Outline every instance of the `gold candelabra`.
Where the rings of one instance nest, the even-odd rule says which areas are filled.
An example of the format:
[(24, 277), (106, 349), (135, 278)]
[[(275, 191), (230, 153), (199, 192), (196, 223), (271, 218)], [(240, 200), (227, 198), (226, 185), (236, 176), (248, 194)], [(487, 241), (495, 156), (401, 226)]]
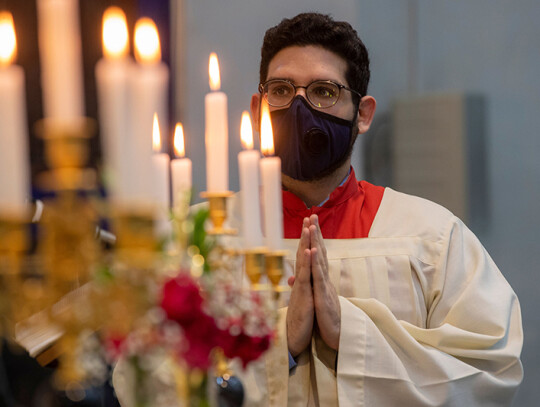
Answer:
[[(38, 227), (38, 243), (36, 252), (31, 263), (36, 269), (27, 274), (24, 263), (28, 260), (28, 214), (17, 215), (3, 214), (0, 223), (0, 310), (5, 316), (0, 327), (5, 335), (16, 336), (14, 325), (38, 313), (45, 318), (47, 324), (54, 325), (61, 333), (58, 339), (36, 358), (44, 365), (57, 358), (60, 362), (55, 379), (57, 386), (64, 389), (74, 388), (85, 379), (85, 372), (80, 367), (79, 339), (96, 331), (106, 332), (112, 336), (126, 337), (148, 310), (155, 306), (159, 283), (163, 280), (163, 266), (158, 255), (158, 241), (155, 236), (154, 207), (142, 207), (110, 205), (97, 198), (97, 173), (88, 167), (88, 143), (95, 131), (95, 121), (83, 119), (68, 127), (49, 120), (42, 120), (36, 126), (36, 133), (43, 139), (48, 170), (39, 176), (38, 181), (43, 188), (54, 192), (54, 196), (46, 200), (43, 214)], [(284, 273), (284, 252), (269, 253), (264, 247), (242, 252), (225, 247), (219, 242), (221, 237), (237, 234), (235, 230), (227, 226), (227, 201), (233, 192), (227, 191), (222, 193), (207, 193), (200, 194), (209, 201), (209, 217), (212, 224), (207, 233), (216, 236), (218, 243), (214, 258), (209, 258), (212, 270), (236, 267), (235, 258), (241, 258), (252, 290), (269, 290), (277, 295), (286, 288), (279, 285)], [(105, 251), (95, 237), (95, 231), (100, 217), (109, 217), (116, 240), (113, 251)], [(187, 208), (174, 208), (177, 218), (173, 217), (174, 227), (179, 236), (178, 260), (186, 250), (185, 233), (178, 231), (185, 226), (182, 220), (187, 213)], [(217, 351), (215, 355), (214, 373), (222, 378), (232, 375), (223, 352)], [(260, 283), (265, 275), (270, 284)]]
[(89, 197), (96, 188), (97, 177), (95, 171), (86, 167), (88, 160), (88, 142), (95, 133), (96, 124), (93, 120), (83, 118), (71, 124), (63, 124), (47, 119), (42, 120), (36, 124), (36, 134), (44, 140), (45, 156), (49, 170), (40, 176), (39, 181), (43, 187), (54, 192), (55, 196), (45, 201), (46, 208), (41, 221), (38, 248), (38, 257), (43, 268), (44, 288), (46, 295), (45, 304), (49, 323), (57, 326), (63, 333), (45, 361), (58, 356), (60, 364), (55, 377), (57, 385), (63, 389), (81, 381), (85, 377), (77, 361), (77, 343), (82, 332), (95, 329), (99, 323), (93, 311), (89, 289), (84, 287), (90, 282), (99, 254), (99, 247), (93, 234), (98, 218), (98, 214)]
[[(284, 272), (284, 259), (286, 255), (286, 251), (277, 251), (269, 252), (266, 247), (257, 247), (259, 248), (249, 249), (242, 252), (244, 258), (245, 272), (251, 284), (251, 288), (255, 290), (261, 290), (267, 288), (267, 285), (261, 284), (262, 277), (266, 275), (277, 300), (280, 292), (287, 291), (288, 287), (280, 285)], [(201, 193), (201, 197), (208, 199), (209, 205), (209, 217), (212, 222), (212, 227), (209, 232), (216, 235), (231, 235), (236, 234), (236, 230), (224, 227), (227, 217), (227, 199), (231, 197), (233, 193), (229, 191), (223, 192), (205, 192)]]
[(0, 220), (0, 313), (3, 317), (0, 321), (0, 334), (4, 333), (8, 337), (14, 337), (14, 326), (15, 322), (23, 318), (24, 290), (22, 290), (23, 286), (22, 265), (23, 259), (28, 246), (27, 241), (28, 240), (26, 227), (28, 222), (27, 217), (17, 213), (9, 215), (4, 213)]

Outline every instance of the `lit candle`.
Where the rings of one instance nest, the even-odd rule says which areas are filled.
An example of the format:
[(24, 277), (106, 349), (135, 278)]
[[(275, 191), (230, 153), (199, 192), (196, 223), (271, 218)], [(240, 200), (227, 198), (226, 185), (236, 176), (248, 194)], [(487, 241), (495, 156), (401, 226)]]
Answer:
[(153, 121), (152, 141), (153, 147), (153, 152), (152, 159), (155, 175), (153, 181), (154, 188), (156, 196), (156, 201), (161, 211), (168, 210), (170, 203), (169, 182), (170, 184), (169, 169), (169, 155), (161, 152), (161, 136), (157, 114), (154, 114)]
[(190, 159), (185, 157), (185, 145), (183, 128), (182, 124), (177, 123), (175, 128), (174, 139), (174, 149), (176, 158), (172, 160), (171, 165), (172, 184), (173, 192), (173, 203), (174, 207), (178, 207), (182, 203), (184, 196), (190, 191), (192, 184), (192, 163)]
[(228, 130), (227, 107), (227, 97), (225, 93), (219, 91), (220, 87), (220, 77), (218, 60), (216, 53), (211, 53), (209, 61), (209, 65), (210, 87), (212, 91), (205, 96), (205, 130), (207, 185), (207, 192), (221, 192), (228, 191)]
[(266, 239), (266, 245), (269, 251), (277, 251), (282, 249), (283, 227), (282, 200), (281, 187), (281, 161), (279, 157), (273, 156), (274, 152), (274, 146), (272, 129), (270, 115), (268, 106), (265, 100), (261, 104), (261, 149), (264, 156), (260, 161), (263, 195), (264, 224)]
[(252, 249), (263, 245), (261, 226), (260, 207), (259, 184), (259, 166), (260, 152), (253, 149), (253, 133), (249, 113), (245, 110), (242, 115), (241, 126), (241, 138), (243, 146), (245, 150), (238, 153), (238, 159), (240, 182), (241, 189), (240, 193), (242, 209), (242, 229), (244, 240), (244, 247), (248, 249)]
[(138, 62), (131, 72), (130, 78), (129, 113), (129, 132), (132, 142), (125, 153), (129, 158), (130, 186), (128, 190), (130, 203), (136, 202), (147, 204), (154, 194), (151, 157), (152, 153), (152, 145), (148, 135), (152, 134), (154, 112), (160, 119), (160, 134), (167, 134), (165, 125), (168, 121), (167, 106), (167, 101), (169, 74), (168, 68), (161, 61), (161, 49), (157, 29), (153, 21), (147, 18), (142, 18), (137, 21), (135, 28), (135, 57)]
[(38, 27), (41, 70), (41, 84), (43, 92), (44, 110), (44, 116), (64, 123), (84, 116), (83, 77), (83, 71), (79, 19), (79, 0), (37, 0), (38, 20)]
[(97, 63), (95, 71), (97, 84), (99, 113), (105, 171), (108, 191), (114, 201), (121, 200), (130, 195), (126, 189), (135, 184), (137, 180), (129, 181), (133, 176), (129, 168), (129, 155), (126, 150), (129, 144), (130, 134), (128, 130), (128, 82), (129, 72), (134, 62), (128, 57), (129, 43), (126, 17), (123, 11), (117, 7), (108, 7), (103, 16), (103, 49), (104, 57)]
[(7, 12), (0, 12), (0, 213), (11, 213), (16, 216), (23, 215), (25, 208), (25, 201), (30, 190), (29, 175), (28, 134), (26, 120), (26, 110), (24, 80), (24, 72), (21, 67), (11, 64), (15, 59), (17, 45), (12, 14)]
[(153, 121), (152, 141), (154, 154), (152, 155), (153, 175), (152, 183), (154, 191), (156, 206), (156, 234), (161, 237), (168, 237), (173, 229), (168, 219), (168, 214), (170, 203), (170, 196), (169, 189), (170, 179), (169, 172), (170, 162), (168, 154), (161, 152), (161, 138), (157, 114), (154, 114)]

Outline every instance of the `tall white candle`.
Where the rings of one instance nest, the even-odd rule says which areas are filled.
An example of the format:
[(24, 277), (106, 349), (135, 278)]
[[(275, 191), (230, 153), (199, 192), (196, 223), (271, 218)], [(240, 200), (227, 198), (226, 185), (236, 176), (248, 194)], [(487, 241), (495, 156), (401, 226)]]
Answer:
[(264, 224), (265, 229), (266, 245), (269, 251), (277, 251), (282, 249), (283, 229), (282, 199), (281, 186), (281, 161), (279, 157), (273, 156), (274, 150), (273, 136), (268, 105), (263, 101), (261, 107), (262, 111), (261, 118), (261, 149), (264, 156), (260, 162), (261, 175), (263, 192)]
[(156, 234), (160, 237), (170, 238), (172, 227), (169, 221), (170, 193), (170, 177), (169, 173), (170, 161), (168, 154), (161, 152), (161, 138), (157, 115), (155, 114), (153, 120), (153, 131), (152, 136), (154, 153), (152, 156), (153, 174), (152, 185), (154, 189), (155, 208)]
[(244, 240), (244, 247), (248, 249), (256, 248), (263, 245), (261, 226), (260, 197), (259, 190), (259, 165), (260, 155), (259, 151), (253, 149), (253, 133), (249, 114), (246, 110), (242, 115), (241, 128), (241, 135), (242, 143), (245, 149), (238, 154), (238, 160), (241, 191), (240, 192), (242, 212), (242, 232)]
[(179, 122), (175, 127), (174, 140), (174, 151), (177, 158), (173, 159), (171, 163), (172, 188), (173, 200), (173, 206), (177, 207), (182, 204), (185, 197), (189, 192), (192, 186), (192, 163), (190, 159), (185, 157), (185, 147), (183, 127)]
[(228, 191), (228, 129), (227, 106), (227, 97), (225, 93), (219, 91), (220, 87), (220, 80), (218, 60), (216, 54), (211, 53), (209, 63), (210, 87), (212, 91), (205, 96), (205, 131), (207, 192), (221, 192)]
[(41, 84), (43, 92), (44, 110), (45, 117), (65, 122), (84, 116), (83, 70), (79, 18), (79, 0), (37, 0), (39, 45), (40, 52)]
[(99, 115), (107, 189), (113, 200), (118, 201), (130, 195), (126, 189), (130, 184), (129, 178), (133, 176), (129, 168), (130, 157), (126, 154), (126, 146), (130, 143), (131, 135), (128, 130), (128, 75), (134, 63), (128, 56), (128, 34), (126, 18), (122, 10), (116, 7), (109, 7), (105, 12), (103, 18), (103, 45), (104, 57), (97, 63), (95, 71), (97, 84)]
[(12, 65), (16, 51), (16, 39), (13, 21), (11, 14), (7, 12), (0, 12), (0, 213), (11, 213), (17, 216), (23, 214), (25, 210), (25, 201), (30, 191), (28, 141), (28, 134), (26, 120), (26, 111), (24, 77), (24, 70), (19, 66)]
[(160, 134), (169, 134), (165, 126), (168, 121), (167, 106), (169, 71), (165, 64), (160, 62), (161, 58), (161, 53), (157, 29), (153, 21), (147, 18), (143, 18), (137, 21), (135, 29), (135, 56), (138, 63), (132, 70), (130, 74), (129, 117), (129, 132), (132, 142), (126, 147), (125, 152), (129, 158), (129, 172), (131, 176), (127, 179), (126, 192), (126, 199), (131, 203), (138, 203), (147, 204), (153, 201), (154, 192), (152, 162), (152, 145), (150, 136), (153, 128), (153, 116), (156, 112), (160, 120)]
[(170, 205), (170, 179), (169, 172), (170, 160), (168, 154), (161, 152), (161, 138), (157, 115), (155, 113), (153, 121), (153, 148), (154, 152), (152, 156), (154, 171), (154, 177), (153, 182), (156, 201), (160, 211), (167, 211)]

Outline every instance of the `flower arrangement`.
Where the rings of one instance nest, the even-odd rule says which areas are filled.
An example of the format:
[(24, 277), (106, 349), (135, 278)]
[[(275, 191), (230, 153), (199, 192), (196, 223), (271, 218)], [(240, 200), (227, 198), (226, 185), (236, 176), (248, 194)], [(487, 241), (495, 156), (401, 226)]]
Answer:
[[(251, 362), (258, 359), (270, 346), (273, 338), (276, 319), (276, 305), (272, 292), (252, 290), (244, 280), (242, 258), (237, 254), (232, 254), (219, 245), (216, 239), (207, 235), (204, 226), (208, 216), (208, 210), (202, 210), (181, 220), (179, 230), (188, 231), (176, 236), (174, 240), (182, 243), (182, 262), (177, 255), (167, 259), (167, 271), (148, 281), (141, 295), (147, 299), (147, 308), (140, 318), (134, 320), (129, 331), (120, 334), (114, 325), (103, 332), (103, 342), (109, 364), (121, 359), (128, 362), (135, 373), (133, 386), (137, 393), (136, 398), (138, 405), (147, 405), (149, 394), (157, 392), (149, 379), (150, 373), (168, 360), (176, 365), (175, 369), (183, 370), (179, 380), (185, 380), (189, 372), (198, 371), (204, 377), (216, 364), (219, 358), (238, 359), (244, 368)], [(191, 385), (191, 395), (198, 394), (199, 400), (205, 392), (206, 380), (199, 380), (196, 386)], [(118, 281), (112, 285), (118, 289)], [(177, 383), (173, 387), (183, 387)]]

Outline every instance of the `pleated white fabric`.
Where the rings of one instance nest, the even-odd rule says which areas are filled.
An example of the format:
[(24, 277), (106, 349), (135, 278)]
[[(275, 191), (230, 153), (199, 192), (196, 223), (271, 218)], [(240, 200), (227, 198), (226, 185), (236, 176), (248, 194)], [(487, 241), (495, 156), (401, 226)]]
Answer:
[[(457, 218), (445, 209), (429, 201), (396, 192), (387, 188), (368, 238), (344, 240), (325, 240), (328, 255), (330, 277), (340, 296), (341, 314), (340, 352), (333, 351), (315, 334), (310, 348), (299, 356), (298, 365), (289, 375), (285, 325), (286, 309), (281, 309), (279, 327), (281, 336), (266, 355), (265, 361), (252, 365), (244, 378), (248, 399), (245, 406), (341, 406), (375, 407), (394, 406), (483, 406), (509, 406), (523, 375), (520, 355), (523, 338), (519, 303), (514, 292), (473, 233)], [(285, 240), (289, 251), (288, 274), (293, 271), (297, 240)], [(250, 396), (254, 385), (256, 398)]]

